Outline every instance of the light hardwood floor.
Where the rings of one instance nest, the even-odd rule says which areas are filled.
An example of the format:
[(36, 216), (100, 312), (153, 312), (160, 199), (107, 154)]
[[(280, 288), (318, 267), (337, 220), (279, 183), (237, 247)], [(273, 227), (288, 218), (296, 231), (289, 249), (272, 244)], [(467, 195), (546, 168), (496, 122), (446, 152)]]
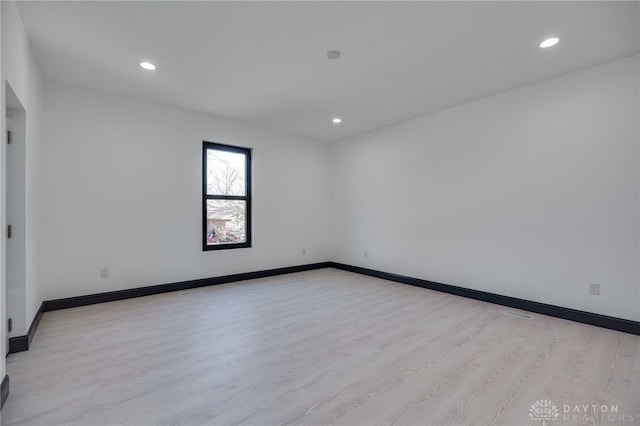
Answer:
[[(2, 413), (2, 425), (244, 425), (380, 425), (543, 425), (529, 417), (531, 405), (540, 400), (551, 400), (561, 413), (558, 419), (546, 422), (546, 426), (574, 424), (640, 425), (640, 337), (540, 315), (525, 320), (503, 315), (504, 307), (332, 269), (319, 270), (45, 313), (30, 350), (7, 357), (7, 369), (11, 379), (11, 393)], [(601, 413), (602, 405), (609, 409), (618, 406), (614, 419)], [(596, 412), (592, 407), (574, 414), (575, 406), (598, 404)], [(573, 413), (563, 413), (567, 404)]]

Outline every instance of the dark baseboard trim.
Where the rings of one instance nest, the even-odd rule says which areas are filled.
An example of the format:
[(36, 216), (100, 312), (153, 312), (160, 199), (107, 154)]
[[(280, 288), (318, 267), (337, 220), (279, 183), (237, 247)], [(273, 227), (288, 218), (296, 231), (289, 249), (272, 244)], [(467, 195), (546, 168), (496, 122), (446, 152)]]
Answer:
[(396, 282), (402, 283), (474, 299), (505, 306), (592, 325), (636, 335), (640, 335), (640, 322), (624, 319), (542, 303), (476, 290), (410, 277), (329, 261), (330, 267)]
[(9, 395), (9, 384), (10, 380), (8, 375), (5, 375), (5, 376), (1, 383), (0, 388), (0, 410), (3, 408), (6, 401)]
[(40, 322), (44, 312), (43, 309), (44, 303), (42, 303), (39, 308), (29, 328), (27, 335), (21, 336), (13, 337), (9, 339), (9, 353), (15, 353), (25, 351), (29, 349), (37, 328)]
[(41, 320), (44, 313), (44, 301), (40, 306), (37, 313), (32, 322), (28, 331), (28, 339), (29, 345), (30, 345), (32, 341), (38, 326), (39, 326)]
[(27, 334), (22, 336), (18, 336), (9, 338), (9, 349), (8, 353), (11, 354), (26, 351), (29, 349), (29, 340)]
[[(396, 282), (402, 283), (487, 302), (601, 327), (636, 335), (640, 335), (640, 322), (552, 305), (476, 290), (390, 273), (334, 262), (322, 262), (317, 263), (214, 277), (108, 292), (47, 301), (43, 302), (33, 320), (26, 336), (13, 337), (9, 339), (9, 354), (28, 350), (44, 312), (102, 303), (208, 286), (306, 271), (330, 267)], [(8, 377), (5, 377), (7, 389), (8, 393)]]
[(254, 279), (312, 270), (329, 267), (329, 262), (322, 262), (320, 263), (310, 264), (266, 270), (244, 273), (208, 278), (165, 284), (122, 290), (74, 297), (47, 301), (43, 302), (43, 312), (45, 312), (113, 301), (152, 295), (175, 291), (179, 291), (201, 287)]

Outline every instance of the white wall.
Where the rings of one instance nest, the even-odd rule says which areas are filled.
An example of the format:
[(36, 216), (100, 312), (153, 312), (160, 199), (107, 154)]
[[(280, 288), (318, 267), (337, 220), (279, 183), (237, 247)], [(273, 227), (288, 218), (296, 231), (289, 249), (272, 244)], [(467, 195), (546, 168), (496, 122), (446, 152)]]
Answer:
[[(40, 261), (45, 300), (201, 278), (326, 261), (329, 256), (329, 193), (330, 147), (326, 144), (211, 117), (55, 84), (45, 83), (45, 144), (43, 151), (42, 181), (45, 187), (41, 216)], [(201, 252), (201, 228), (202, 140), (253, 148), (253, 248)], [(109, 267), (110, 278), (99, 278), (99, 269)]]
[[(44, 141), (40, 136), (42, 82), (14, 2), (2, 2), (2, 77), (9, 82), (27, 111), (27, 182), (25, 328), (29, 325), (42, 300), (323, 261), (336, 261), (640, 321), (639, 305), (640, 185), (638, 137), (638, 57), (631, 58), (514, 91), (341, 141), (330, 147), (322, 143), (201, 115), (49, 83), (44, 86)], [(224, 251), (201, 252), (201, 143), (203, 139), (254, 148), (254, 248)], [(587, 296), (588, 282), (601, 282), (602, 296)], [(99, 279), (99, 268), (110, 267), (110, 278)]]
[[(638, 60), (636, 56), (419, 118), (335, 143), (332, 148), (334, 259), (339, 262), (521, 298), (640, 321), (639, 294), (639, 235), (640, 213)], [(600, 297), (587, 295), (590, 281), (602, 284)]]
[[(38, 184), (39, 160), (38, 155), (41, 143), (41, 114), (42, 80), (38, 66), (28, 41), (20, 15), (14, 1), (2, 1), (2, 65), (0, 82), (4, 91), (5, 81), (10, 85), (26, 113), (25, 155), (26, 167), (23, 173), (26, 184), (26, 215), (23, 219), (25, 228), (15, 230), (22, 234), (26, 240), (24, 270), (24, 300), (25, 306), (12, 307), (12, 313), (21, 313), (20, 317), (14, 319), (14, 335), (25, 335), (42, 301), (42, 297), (39, 286), (36, 247), (38, 243), (38, 225), (35, 215), (39, 208), (39, 188)], [(2, 224), (3, 234), (6, 227), (6, 208), (4, 204), (6, 189), (5, 175), (6, 171), (6, 144), (3, 144), (2, 151), (2, 203)], [(2, 237), (2, 260), (6, 251), (6, 241)], [(3, 265), (1, 277), (5, 286), (6, 265)], [(6, 93), (1, 104), (5, 104)]]

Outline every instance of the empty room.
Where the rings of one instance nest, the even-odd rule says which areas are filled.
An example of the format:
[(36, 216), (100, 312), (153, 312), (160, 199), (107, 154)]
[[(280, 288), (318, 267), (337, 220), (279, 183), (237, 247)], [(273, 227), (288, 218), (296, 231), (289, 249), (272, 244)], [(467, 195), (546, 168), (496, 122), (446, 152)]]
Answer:
[(222, 425), (514, 425), (640, 425), (640, 1), (511, 2), (507, 1), (1, 1), (0, 68), (2, 147), (0, 151), (0, 350), (1, 426)]

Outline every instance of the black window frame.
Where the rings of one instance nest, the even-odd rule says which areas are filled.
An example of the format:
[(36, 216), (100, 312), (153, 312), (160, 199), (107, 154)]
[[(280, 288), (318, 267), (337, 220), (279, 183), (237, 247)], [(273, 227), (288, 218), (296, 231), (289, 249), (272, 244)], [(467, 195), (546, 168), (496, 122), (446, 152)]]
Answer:
[[(252, 149), (207, 141), (203, 141), (202, 162), (202, 193), (203, 197), (202, 208), (202, 247), (203, 251), (234, 249), (252, 247), (252, 171), (251, 167), (252, 159)], [(246, 215), (245, 219), (246, 233), (246, 241), (238, 243), (207, 244), (207, 200), (211, 199), (226, 200), (240, 200), (246, 202)], [(245, 155), (245, 196), (227, 195), (211, 195), (207, 194), (207, 151), (211, 149), (229, 152), (237, 153)]]

